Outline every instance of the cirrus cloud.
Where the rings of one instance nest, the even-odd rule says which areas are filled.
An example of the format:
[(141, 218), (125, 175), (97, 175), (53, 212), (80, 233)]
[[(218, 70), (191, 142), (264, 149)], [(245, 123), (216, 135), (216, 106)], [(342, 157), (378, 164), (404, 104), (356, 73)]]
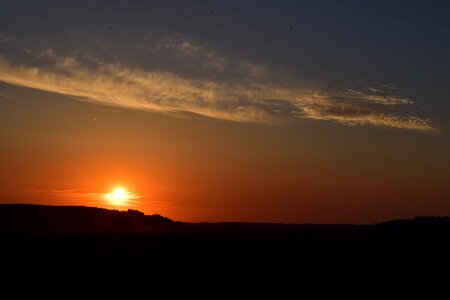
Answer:
[(204, 62), (195, 66), (214, 72), (226, 72), (233, 67), (237, 78), (223, 80), (188, 76), (165, 70), (131, 66), (123, 62), (90, 62), (76, 55), (59, 54), (51, 47), (34, 54), (34, 58), (40, 63), (32, 64), (15, 63), (5, 57), (0, 57), (0, 80), (9, 84), (72, 96), (82, 101), (175, 115), (190, 113), (229, 121), (267, 123), (279, 122), (291, 117), (329, 121), (345, 125), (366, 125), (423, 131), (431, 131), (435, 130), (427, 119), (412, 115), (405, 115), (400, 111), (402, 107), (413, 105), (413, 101), (405, 97), (401, 97), (390, 89), (368, 88), (364, 90), (349, 89), (341, 91), (312, 88), (297, 84), (294, 79), (283, 84), (273, 80), (274, 71), (265, 66), (243, 61), (233, 61), (208, 49), (205, 45), (197, 45), (190, 40), (177, 36), (138, 45), (138, 50), (151, 53), (170, 50), (178, 58), (183, 57), (188, 61), (196, 60)]

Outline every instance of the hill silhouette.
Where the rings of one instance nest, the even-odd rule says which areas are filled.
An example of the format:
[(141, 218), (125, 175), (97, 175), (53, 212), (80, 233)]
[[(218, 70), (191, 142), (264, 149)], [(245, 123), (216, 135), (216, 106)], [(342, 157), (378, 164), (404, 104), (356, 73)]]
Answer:
[(188, 223), (176, 222), (160, 215), (147, 216), (135, 210), (121, 211), (84, 207), (60, 207), (25, 205), (0, 205), (0, 242), (2, 299), (268, 299), (321, 299), (336, 298), (373, 299), (417, 297), (427, 299), (446, 298), (449, 275), (447, 271), (450, 266), (450, 217), (419, 217), (412, 219), (394, 220), (372, 225), (338, 225), (235, 223)]
[(25, 204), (0, 204), (0, 232), (81, 232), (104, 233), (124, 232), (135, 233), (148, 233), (158, 231), (165, 231), (189, 233), (292, 233), (302, 233), (335, 232), (361, 229), (389, 233), (401, 232), (406, 233), (410, 232), (415, 233), (424, 232), (429, 233), (439, 233), (450, 229), (450, 217), (421, 216), (411, 219), (403, 219), (391, 220), (372, 225), (342, 224), (295, 224), (240, 222), (195, 223), (177, 222), (158, 214), (147, 215), (137, 210), (130, 209), (123, 211), (102, 208), (81, 206), (56, 206)]
[(129, 209), (125, 211), (111, 210), (102, 208), (79, 206), (53, 206), (21, 204), (0, 205), (0, 231), (9, 232), (101, 232), (146, 232), (168, 230), (177, 224), (170, 219), (157, 214), (151, 215), (145, 215), (140, 211)]

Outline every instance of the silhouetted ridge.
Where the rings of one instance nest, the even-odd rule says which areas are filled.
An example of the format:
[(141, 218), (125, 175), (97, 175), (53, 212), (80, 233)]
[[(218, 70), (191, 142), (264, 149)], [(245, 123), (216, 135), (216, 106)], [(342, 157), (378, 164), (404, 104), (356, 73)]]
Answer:
[(80, 206), (55, 206), (20, 204), (5, 204), (0, 206), (0, 232), (74, 232), (97, 233), (120, 232), (138, 233), (143, 232), (170, 232), (187, 233), (226, 234), (231, 233), (236, 234), (308, 234), (354, 232), (376, 232), (382, 234), (408, 236), (421, 235), (425, 236), (441, 234), (450, 231), (450, 217), (436, 217), (428, 216), (387, 221), (372, 225), (336, 224), (294, 224), (272, 223), (227, 222), (211, 223), (192, 223), (176, 222), (159, 214), (147, 215), (137, 210), (120, 211), (101, 208)]
[(0, 231), (7, 232), (27, 231), (38, 232), (135, 232), (159, 231), (171, 228), (177, 223), (168, 218), (158, 214), (152, 215), (148, 215), (136, 210), (120, 211), (94, 207), (74, 206), (56, 206), (34, 205), (20, 204), (12, 205), (0, 205)]
[(444, 232), (448, 232), (450, 229), (450, 217), (432, 216), (419, 216), (412, 219), (401, 219), (386, 221), (376, 224), (375, 224), (374, 228), (379, 231), (384, 232), (394, 233), (413, 234), (419, 234), (421, 233), (429, 235), (431, 234), (438, 235)]

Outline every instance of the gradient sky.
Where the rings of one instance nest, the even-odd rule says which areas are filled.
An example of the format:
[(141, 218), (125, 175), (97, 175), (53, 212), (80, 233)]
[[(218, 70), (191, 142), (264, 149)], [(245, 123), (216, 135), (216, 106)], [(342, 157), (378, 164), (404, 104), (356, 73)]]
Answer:
[[(159, 213), (181, 221), (242, 221), (316, 223), (370, 223), (392, 218), (450, 214), (450, 55), (450, 3), (446, 1), (258, 1), (18, 1), (0, 2), (0, 203), (37, 203), (57, 205), (86, 205), (121, 209), (134, 208), (149, 214)], [(135, 196), (125, 206), (115, 207), (103, 196), (117, 186), (122, 186)]]

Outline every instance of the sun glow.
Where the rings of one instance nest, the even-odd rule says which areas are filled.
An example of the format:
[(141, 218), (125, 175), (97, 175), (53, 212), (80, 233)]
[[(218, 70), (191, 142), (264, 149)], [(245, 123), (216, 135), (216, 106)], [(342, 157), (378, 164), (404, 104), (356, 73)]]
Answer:
[(120, 187), (116, 187), (112, 192), (105, 195), (105, 198), (109, 200), (112, 204), (117, 205), (122, 205), (126, 204), (127, 201), (133, 198), (133, 194), (128, 193), (124, 188)]

